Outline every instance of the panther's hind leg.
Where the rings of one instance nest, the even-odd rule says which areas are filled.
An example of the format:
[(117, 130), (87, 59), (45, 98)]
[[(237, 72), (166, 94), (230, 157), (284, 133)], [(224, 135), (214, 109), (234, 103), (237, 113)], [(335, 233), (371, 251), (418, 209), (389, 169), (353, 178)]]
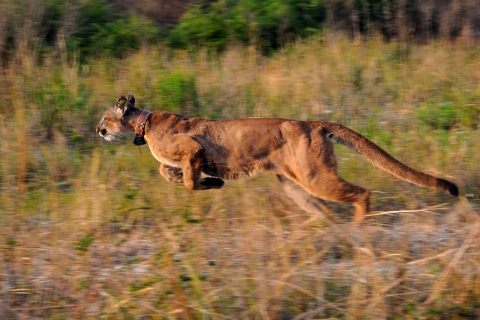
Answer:
[(333, 213), (328, 207), (323, 200), (310, 194), (295, 182), (282, 175), (277, 175), (277, 177), (285, 194), (298, 206), (303, 210), (309, 213), (316, 214), (324, 218), (328, 218), (334, 221), (334, 222), (338, 222)]
[(370, 191), (359, 186), (354, 185), (344, 180), (336, 174), (331, 174), (327, 176), (325, 174), (322, 179), (318, 179), (308, 185), (305, 189), (309, 192), (318, 197), (329, 201), (350, 203), (355, 206), (354, 221), (357, 222), (363, 222), (365, 215), (370, 211)]

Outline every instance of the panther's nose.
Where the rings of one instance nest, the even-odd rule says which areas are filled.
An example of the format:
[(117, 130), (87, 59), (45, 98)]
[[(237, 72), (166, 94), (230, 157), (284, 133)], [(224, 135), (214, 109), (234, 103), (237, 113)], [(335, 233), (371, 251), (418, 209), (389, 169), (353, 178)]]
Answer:
[(100, 129), (100, 126), (97, 126), (96, 131), (99, 135), (103, 137), (104, 136), (106, 135), (107, 131), (106, 129)]

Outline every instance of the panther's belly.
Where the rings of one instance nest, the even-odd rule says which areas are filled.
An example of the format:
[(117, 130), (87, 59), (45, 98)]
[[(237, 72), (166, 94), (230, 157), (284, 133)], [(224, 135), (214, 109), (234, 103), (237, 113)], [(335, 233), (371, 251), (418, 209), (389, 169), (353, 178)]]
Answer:
[(267, 164), (260, 162), (249, 163), (238, 165), (233, 165), (225, 163), (207, 162), (202, 163), (202, 172), (207, 175), (220, 178), (226, 180), (235, 180), (239, 179), (258, 175), (268, 170), (269, 166)]

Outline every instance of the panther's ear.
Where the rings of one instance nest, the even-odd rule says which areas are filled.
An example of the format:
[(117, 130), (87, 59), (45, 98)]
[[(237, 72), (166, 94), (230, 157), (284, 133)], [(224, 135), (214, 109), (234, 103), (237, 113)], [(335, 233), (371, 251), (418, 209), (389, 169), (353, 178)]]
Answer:
[(123, 95), (119, 97), (116, 102), (115, 107), (123, 108), (123, 107), (127, 101), (127, 98)]
[(127, 113), (128, 109), (131, 105), (129, 105), (127, 98), (124, 96), (120, 96), (117, 100), (116, 104), (114, 109), (119, 113), (123, 114)]
[(131, 93), (128, 97), (128, 103), (130, 103), (133, 107), (135, 104), (135, 98)]

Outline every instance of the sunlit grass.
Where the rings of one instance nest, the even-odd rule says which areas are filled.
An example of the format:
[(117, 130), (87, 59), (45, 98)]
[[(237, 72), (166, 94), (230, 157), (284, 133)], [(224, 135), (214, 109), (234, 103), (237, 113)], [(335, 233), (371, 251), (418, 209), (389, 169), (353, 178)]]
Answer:
[[(478, 315), (480, 299), (478, 214), (475, 207), (479, 199), (479, 165), (480, 51), (475, 47), (437, 42), (425, 45), (386, 44), (377, 39), (355, 44), (338, 35), (327, 34), (322, 38), (298, 43), (270, 57), (261, 56), (251, 48), (234, 47), (219, 55), (207, 52), (170, 52), (162, 48), (147, 48), (122, 60), (100, 59), (85, 65), (50, 59), (39, 67), (31, 57), (2, 71), (1, 83), (5, 84), (0, 119), (0, 223), (0, 318), (111, 319), (163, 318), (168, 319), (212, 319), (235, 318), (249, 319), (366, 318), (407, 318), (472, 317)], [(119, 95), (134, 93), (138, 104), (152, 111), (173, 108), (176, 112), (208, 118), (278, 117), (339, 122), (357, 130), (412, 167), (457, 182), (468, 197), (472, 207), (439, 192), (398, 181), (342, 146), (336, 146), (340, 175), (373, 191), (373, 213), (364, 227), (351, 224), (352, 208), (346, 205), (331, 204), (342, 223), (336, 226), (299, 210), (284, 198), (274, 176), (268, 175), (227, 183), (222, 190), (193, 192), (165, 181), (158, 173), (158, 164), (146, 147), (133, 147), (127, 134), (122, 142), (111, 144), (99, 139), (94, 130), (102, 112), (111, 106)]]

